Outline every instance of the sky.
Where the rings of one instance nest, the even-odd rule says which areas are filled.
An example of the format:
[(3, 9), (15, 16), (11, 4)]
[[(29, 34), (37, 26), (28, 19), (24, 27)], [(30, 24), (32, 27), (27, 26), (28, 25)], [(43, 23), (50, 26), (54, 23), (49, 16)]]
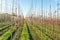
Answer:
[[(20, 5), (20, 10), (22, 11), (24, 16), (27, 16), (25, 15), (30, 14), (28, 13), (31, 7), (32, 0), (20, 0), (18, 1)], [(49, 12), (50, 6), (49, 8), (50, 4), (50, 1), (51, 1), (51, 9), (52, 7), (51, 11), (54, 12), (55, 11), (57, 7), (56, 3), (57, 3), (57, 0), (48, 0), (43, 0), (43, 8), (44, 12), (46, 12), (46, 8), (47, 8), (47, 12)], [(2, 0), (2, 11), (1, 10), (1, 0), (0, 1), (0, 12), (3, 12), (3, 13), (6, 12), (6, 8), (7, 8), (7, 12), (10, 13), (12, 12), (12, 0), (7, 0), (7, 4), (8, 2), (7, 7), (5, 7), (6, 3), (5, 5), (6, 1), (5, 3), (6, 0)], [(35, 13), (33, 14), (37, 14), (38, 13), (39, 15), (39, 11), (41, 14), (41, 0), (33, 0), (33, 9)], [(15, 4), (13, 5), (16, 5), (17, 0), (13, 0), (15, 1)], [(59, 4), (60, 2), (60, 0), (58, 0)], [(60, 6), (59, 5), (59, 7), (60, 7)], [(14, 6), (14, 8), (15, 8), (15, 7)], [(17, 7), (17, 9), (18, 9), (18, 8)], [(15, 12), (15, 11), (14, 10), (14, 12)]]

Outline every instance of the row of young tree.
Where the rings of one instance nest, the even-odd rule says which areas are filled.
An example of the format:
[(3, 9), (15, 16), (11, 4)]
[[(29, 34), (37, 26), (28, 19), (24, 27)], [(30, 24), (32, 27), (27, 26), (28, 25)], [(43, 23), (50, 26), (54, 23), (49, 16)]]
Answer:
[[(37, 21), (37, 18), (41, 22), (55, 23), (55, 24), (60, 24), (60, 1), (58, 0), (56, 2), (55, 6), (57, 7), (55, 8), (56, 10), (54, 10), (52, 11), (52, 0), (46, 0), (46, 6), (44, 10), (44, 0), (40, 0), (41, 1), (41, 3), (39, 7), (41, 6), (41, 7), (40, 9), (39, 12), (36, 12), (37, 10), (36, 10), (36, 4), (34, 4), (34, 0), (32, 0), (31, 7), (26, 16), (27, 16), (26, 18), (28, 18), (29, 19), (30, 18), (30, 19), (33, 19)], [(35, 0), (36, 2), (37, 3), (38, 0)], [(49, 1), (49, 3), (47, 1)], [(47, 4), (49, 4), (49, 6)], [(35, 6), (32, 5), (35, 5)], [(35, 7), (35, 10), (34, 7)], [(47, 6), (48, 6), (48, 7)], [(48, 8), (49, 7), (49, 8)]]
[[(37, 12), (36, 15), (35, 14), (34, 10), (36, 11), (36, 4), (34, 4), (34, 0), (32, 0), (31, 7), (27, 14), (26, 17), (28, 17), (28, 16), (32, 18), (32, 17), (36, 17), (36, 18), (38, 17), (38, 18), (40, 18), (40, 19), (50, 18), (50, 19), (53, 19), (53, 18), (58, 19), (59, 18), (59, 10), (60, 10), (60, 8), (59, 8), (60, 6), (59, 6), (59, 3), (58, 0), (57, 0), (56, 6), (57, 5), (57, 10), (55, 10), (55, 12), (52, 13), (52, 5), (51, 5), (51, 2), (52, 0), (49, 0), (50, 1), (50, 3), (49, 3), (49, 13), (47, 12), (47, 3), (46, 3), (46, 14), (44, 13), (43, 7), (45, 6), (43, 5), (44, 3), (43, 2), (44, 0), (41, 0), (41, 11), (39, 10), (40, 12), (39, 13)], [(17, 17), (17, 15), (19, 15), (19, 17), (24, 17), (21, 8), (20, 8), (20, 3), (19, 2), (20, 2), (20, 0), (12, 0), (11, 6), (12, 4), (11, 13), (12, 15)], [(7, 7), (8, 7), (8, 0), (5, 0), (5, 6), (6, 8), (5, 8), (5, 11), (7, 13), (8, 11), (7, 10), (9, 9)], [(2, 12), (2, 6), (3, 4), (2, 3), (4, 1), (0, 0), (1, 1), (1, 4), (0, 5), (1, 5), (1, 12)], [(49, 17), (47, 17), (47, 13)], [(38, 0), (35, 0), (37, 2)], [(32, 6), (35, 5), (35, 6)], [(35, 10), (34, 7), (35, 7)], [(42, 14), (40, 15), (40, 14)], [(38, 15), (39, 14), (39, 15)], [(54, 15), (53, 14), (54, 14)], [(37, 15), (37, 16), (36, 15)], [(52, 16), (53, 15), (53, 16)], [(53, 17), (53, 18), (52, 18)], [(3, 18), (2, 18), (3, 19)], [(5, 19), (5, 18), (4, 19)]]
[[(18, 18), (22, 18), (23, 17), (23, 14), (21, 8), (20, 8), (20, 4), (19, 4), (20, 0), (12, 0), (10, 4), (8, 3), (8, 0), (0, 0), (0, 22), (8, 22), (8, 21), (10, 22), (15, 20), (17, 21), (16, 19), (13, 18), (17, 18), (18, 19)], [(3, 9), (3, 5), (6, 5), (4, 6), (4, 9)], [(3, 4), (3, 1), (4, 1), (5, 4)], [(10, 10), (10, 13), (9, 13), (9, 10)], [(10, 7), (8, 5), (10, 5)], [(5, 11), (3, 12), (3, 10)], [(9, 7), (9, 8), (8, 7)], [(10, 8), (10, 9), (9, 8)]]

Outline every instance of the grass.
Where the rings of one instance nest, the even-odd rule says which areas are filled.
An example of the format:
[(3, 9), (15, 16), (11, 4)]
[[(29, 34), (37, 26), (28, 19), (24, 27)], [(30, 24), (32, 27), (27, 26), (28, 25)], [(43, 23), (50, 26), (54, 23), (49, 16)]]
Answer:
[(55, 39), (57, 39), (55, 38), (60, 39), (60, 35), (57, 31), (59, 30), (55, 30), (56, 29), (60, 27), (57, 25), (55, 25), (54, 28), (55, 26), (57, 27), (55, 28), (54, 29), (54, 32), (53, 29), (52, 30), (53, 26), (54, 25), (50, 24), (46, 24), (48, 25), (40, 23), (40, 25), (36, 24), (34, 25), (38, 25), (37, 26), (41, 31), (41, 29), (45, 31), (46, 32), (42, 32), (44, 33), (51, 37), (51, 38)]
[(5, 33), (0, 37), (0, 40), (7, 40), (10, 36), (12, 32), (16, 30), (16, 27), (15, 26), (11, 26), (13, 27)]
[(43, 33), (42, 32), (42, 31), (37, 28), (37, 27), (33, 25), (34, 26), (32, 26), (35, 31), (37, 34), (38, 35), (43, 39), (41, 40), (53, 40), (51, 39)]
[[(53, 29), (52, 29), (53, 25), (50, 24), (47, 24), (47, 25), (41, 23), (40, 25), (36, 23), (33, 23), (33, 25), (32, 24), (28, 22), (28, 25), (29, 25), (27, 29), (27, 24), (26, 24), (26, 21), (25, 20), (23, 25), (23, 29), (22, 29), (21, 35), (19, 34), (20, 32), (18, 32), (18, 34), (16, 34), (16, 36), (14, 36), (16, 38), (16, 36), (21, 36), (21, 37), (17, 37), (17, 39), (20, 39), (20, 40), (30, 40), (30, 36), (28, 32), (28, 28), (29, 28), (30, 32), (32, 32), (31, 34), (34, 40), (39, 40), (36, 37), (41, 38), (42, 40), (52, 40), (52, 39), (56, 39), (55, 37), (57, 37), (58, 39), (60, 39), (60, 34), (58, 34), (56, 31), (58, 31), (59, 32), (58, 30), (55, 31), (53, 31)], [(12, 32), (14, 32), (16, 30), (16, 26), (17, 24), (15, 24), (16, 25), (11, 27), (11, 29), (10, 28), (9, 29), (7, 29), (8, 26), (4, 26), (5, 24), (1, 26), (4, 26), (4, 27), (0, 28), (1, 31), (3, 28), (4, 30), (1, 32), (4, 33), (2, 36), (0, 36), (0, 40), (7, 40), (11, 35)], [(55, 28), (56, 30), (56, 27), (57, 27), (57, 30), (59, 26), (57, 24)], [(21, 24), (20, 26), (22, 26)], [(6, 29), (4, 29), (5, 27)], [(35, 34), (37, 34), (36, 36)], [(43, 33), (42, 30), (43, 30)], [(42, 26), (42, 25), (44, 25)], [(29, 26), (31, 26), (29, 27)], [(44, 31), (46, 31), (44, 32)], [(6, 30), (6, 31), (5, 30)], [(5, 31), (5, 32), (4, 32)], [(34, 31), (34, 32), (33, 31)], [(33, 35), (32, 34), (33, 34)], [(47, 35), (46, 35), (47, 34)], [(50, 37), (49, 36), (50, 36)], [(13, 38), (14, 39), (14, 38)], [(39, 39), (40, 40), (40, 39)]]
[(20, 40), (30, 40), (28, 31), (27, 27), (26, 22), (24, 22), (24, 26), (22, 31), (21, 38)]
[(46, 35), (40, 30), (39, 29), (37, 26), (36, 27), (34, 23), (33, 25), (29, 23), (29, 26), (30, 24), (33, 30), (31, 31), (35, 31), (36, 34), (43, 40), (53, 40), (50, 38)]

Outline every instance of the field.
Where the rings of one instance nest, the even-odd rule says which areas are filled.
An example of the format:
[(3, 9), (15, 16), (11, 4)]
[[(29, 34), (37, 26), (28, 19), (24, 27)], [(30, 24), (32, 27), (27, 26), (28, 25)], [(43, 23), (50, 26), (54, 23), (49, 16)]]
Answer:
[(0, 40), (60, 40), (60, 0), (0, 0)]
[[(9, 23), (5, 22), (1, 22), (0, 25), (0, 40), (60, 40), (60, 31), (59, 28), (60, 30), (60, 25), (57, 24), (53, 25), (54, 24), (47, 22), (49, 23), (42, 22), (44, 21), (40, 22), (36, 21), (37, 20), (31, 19), (30, 21), (26, 19), (24, 19), (20, 21), (19, 20), (17, 21), (19, 22), (15, 21), (11, 23), (12, 22)], [(31, 20), (32, 20), (32, 21), (31, 22)], [(34, 21), (33, 22), (33, 20), (34, 20)]]

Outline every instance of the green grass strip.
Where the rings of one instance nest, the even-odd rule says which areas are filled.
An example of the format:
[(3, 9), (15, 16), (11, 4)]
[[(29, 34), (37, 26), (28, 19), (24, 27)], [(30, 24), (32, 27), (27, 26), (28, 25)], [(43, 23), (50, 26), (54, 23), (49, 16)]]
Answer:
[(38, 35), (43, 39), (41, 40), (53, 40), (51, 39), (43, 33), (41, 32), (42, 31), (37, 28), (39, 27), (35, 27), (34, 24), (32, 27), (37, 34)]
[(16, 27), (15, 26), (11, 26), (13, 27), (5, 33), (0, 37), (0, 40), (7, 40), (8, 38), (15, 29), (16, 31)]
[(27, 27), (26, 22), (24, 22), (24, 26), (22, 31), (21, 38), (20, 40), (30, 40), (29, 37), (29, 35)]

